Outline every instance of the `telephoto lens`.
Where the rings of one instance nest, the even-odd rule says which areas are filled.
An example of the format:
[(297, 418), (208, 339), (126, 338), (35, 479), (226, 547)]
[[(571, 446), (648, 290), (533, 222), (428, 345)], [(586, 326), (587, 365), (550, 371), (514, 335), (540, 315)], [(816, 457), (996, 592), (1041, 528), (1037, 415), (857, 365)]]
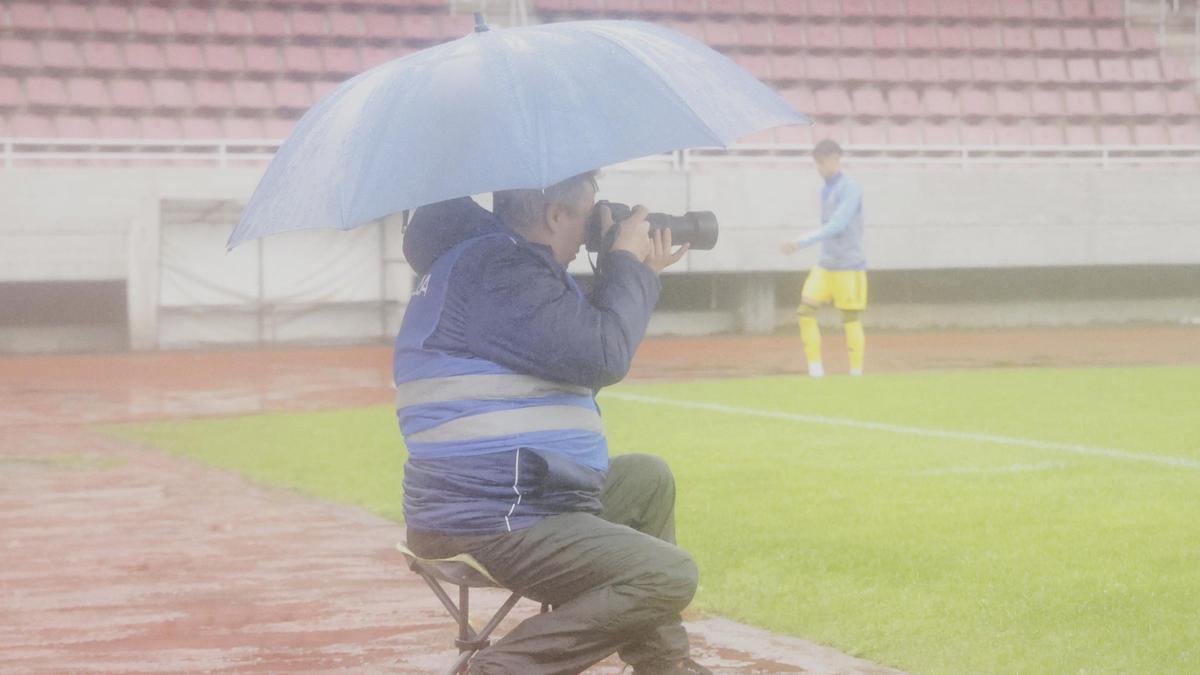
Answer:
[[(657, 230), (669, 228), (671, 232), (673, 245), (690, 244), (691, 250), (710, 250), (715, 247), (718, 237), (718, 222), (714, 213), (709, 211), (688, 212), (681, 217), (662, 213), (649, 213), (646, 218), (650, 226), (651, 236)], [(611, 245), (611, 235), (606, 242), (601, 236), (600, 207), (606, 205), (611, 211), (614, 223), (619, 223), (629, 217), (633, 210), (626, 204), (603, 201), (597, 203), (591, 214), (587, 225), (588, 231), (586, 245), (587, 251), (598, 252)]]

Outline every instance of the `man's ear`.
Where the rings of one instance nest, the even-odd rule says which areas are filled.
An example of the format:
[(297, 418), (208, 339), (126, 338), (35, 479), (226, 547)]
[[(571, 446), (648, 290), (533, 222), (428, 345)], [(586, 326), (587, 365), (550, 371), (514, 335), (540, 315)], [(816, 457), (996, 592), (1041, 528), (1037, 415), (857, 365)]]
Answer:
[(551, 232), (557, 233), (569, 225), (572, 219), (570, 210), (565, 204), (553, 203), (545, 206), (545, 221), (547, 226)]

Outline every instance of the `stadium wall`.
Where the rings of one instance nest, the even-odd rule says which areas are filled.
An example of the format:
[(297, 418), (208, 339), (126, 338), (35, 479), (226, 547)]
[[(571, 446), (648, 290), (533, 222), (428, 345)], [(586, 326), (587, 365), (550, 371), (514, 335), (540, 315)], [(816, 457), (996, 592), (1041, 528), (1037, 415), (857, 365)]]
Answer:
[[(0, 351), (15, 352), (125, 348), (146, 349), (246, 342), (313, 342), (381, 339), (395, 329), (412, 279), (399, 255), (400, 225), (395, 219), (355, 233), (316, 231), (291, 234), (224, 254), (224, 240), (262, 172), (262, 168), (9, 168), (1, 171), (0, 278)], [(856, 167), (847, 167), (865, 189), (868, 251), (873, 271), (873, 325), (917, 328), (924, 324), (995, 325), (1179, 320), (1200, 315), (1200, 166), (1021, 166), (937, 167), (901, 165)], [(707, 161), (676, 170), (647, 162), (609, 169), (602, 178), (602, 198), (643, 203), (660, 211), (714, 210), (721, 220), (721, 241), (715, 251), (694, 253), (664, 280), (664, 300), (652, 326), (654, 332), (770, 331), (791, 321), (789, 306), (802, 270), (815, 263), (815, 251), (787, 257), (778, 252), (778, 241), (816, 223), (819, 181), (808, 162), (742, 163)], [(1081, 291), (1063, 295), (1050, 286), (1022, 282), (1039, 270)], [(572, 271), (587, 274), (587, 263), (580, 258)], [(1027, 290), (1017, 294), (998, 292), (1015, 284)], [(1130, 298), (1129, 284), (1141, 289)]]

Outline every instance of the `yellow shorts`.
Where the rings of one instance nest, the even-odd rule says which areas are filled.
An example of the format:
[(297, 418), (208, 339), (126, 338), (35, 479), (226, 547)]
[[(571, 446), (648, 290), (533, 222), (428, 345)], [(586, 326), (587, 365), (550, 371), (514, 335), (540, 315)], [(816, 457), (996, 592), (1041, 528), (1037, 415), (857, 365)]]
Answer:
[(802, 291), (802, 299), (813, 301), (819, 304), (833, 303), (835, 307), (842, 310), (861, 311), (866, 308), (868, 287), (866, 271), (859, 270), (830, 271), (816, 266), (809, 273), (804, 283)]

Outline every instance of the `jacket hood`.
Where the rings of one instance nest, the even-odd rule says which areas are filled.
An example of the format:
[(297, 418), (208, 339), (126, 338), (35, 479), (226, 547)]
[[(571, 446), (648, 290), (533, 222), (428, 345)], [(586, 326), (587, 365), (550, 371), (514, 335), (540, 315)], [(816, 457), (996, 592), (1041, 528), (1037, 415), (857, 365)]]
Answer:
[(418, 276), (426, 274), (439, 256), (463, 241), (487, 234), (505, 231), (496, 216), (469, 197), (462, 197), (420, 207), (416, 210), (404, 232), (403, 243), (403, 254)]

